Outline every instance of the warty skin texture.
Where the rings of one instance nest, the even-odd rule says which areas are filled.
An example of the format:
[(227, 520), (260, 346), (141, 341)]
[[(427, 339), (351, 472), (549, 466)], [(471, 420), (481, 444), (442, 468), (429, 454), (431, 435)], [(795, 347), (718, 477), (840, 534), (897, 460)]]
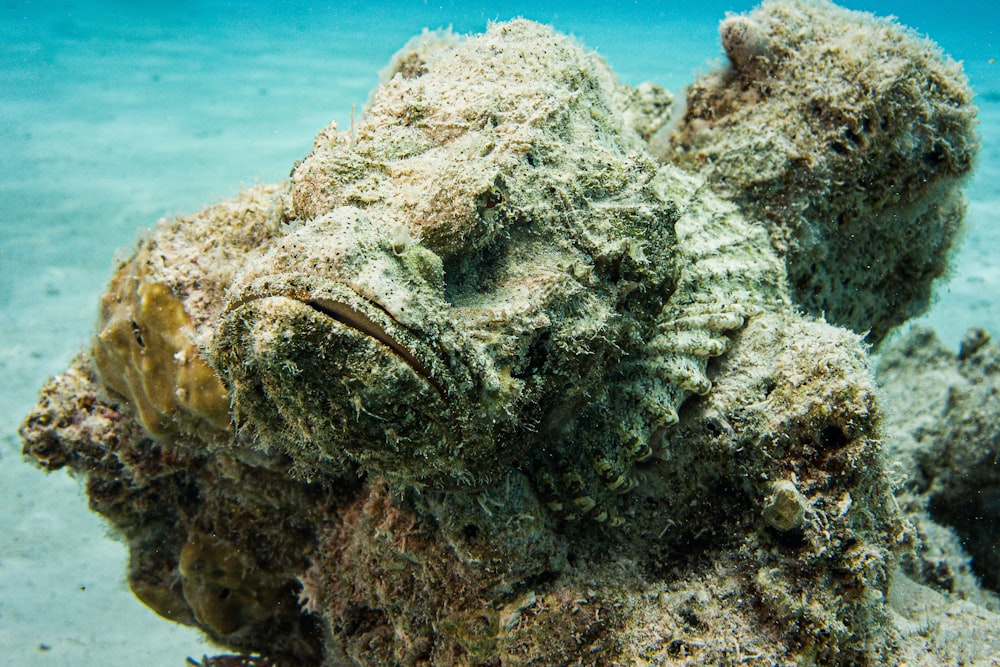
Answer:
[[(652, 85), (629, 90), (596, 56), (548, 28), (519, 19), (462, 41), (449, 34), (424, 34), (395, 57), (361, 117), (346, 131), (326, 127), (285, 185), (261, 186), (194, 216), (162, 223), (118, 269), (99, 336), (115, 354), (85, 356), (48, 385), (22, 429), (26, 453), (49, 470), (67, 466), (87, 475), (90, 501), (126, 538), (131, 548), (130, 583), (141, 599), (166, 618), (197, 625), (227, 648), (261, 652), (279, 665), (725, 664), (749, 657), (773, 664), (891, 665), (897, 639), (885, 599), (899, 552), (912, 548), (912, 535), (893, 504), (882, 456), (879, 409), (861, 336), (799, 314), (791, 305), (785, 270), (766, 227), (717, 194), (703, 176), (654, 160), (644, 141), (662, 125), (670, 97)], [(174, 408), (152, 413), (140, 404), (151, 386), (175, 397), (182, 384), (121, 380), (188, 360), (188, 345), (211, 370), (232, 403), (228, 424)], [(162, 295), (176, 317), (145, 317), (145, 293)], [(150, 326), (163, 328), (167, 345), (148, 348)], [(168, 362), (146, 367), (146, 355)]]
[(748, 224), (730, 207), (699, 191), (699, 181), (652, 160), (616, 105), (628, 99), (601, 61), (548, 29), (522, 21), (495, 26), (484, 36), (398, 58), (419, 74), (391, 76), (374, 94), (364, 117), (346, 133), (327, 127), (292, 176), (290, 219), (280, 239), (248, 262), (232, 283), (209, 356), (232, 394), (237, 428), (294, 458), (306, 470), (340, 471), (354, 464), (405, 485), (468, 489), (494, 481), (514, 460), (532, 459), (535, 479), (557, 510), (569, 516), (621, 522), (623, 513), (614, 497), (634, 487), (633, 464), (649, 457), (659, 430), (673, 423), (683, 398), (708, 391), (704, 361), (725, 351), (728, 333), (763, 305), (780, 305), (784, 300), (781, 267), (762, 239), (762, 229)]
[[(538, 442), (536, 432), (554, 409), (569, 409), (597, 389), (624, 354), (651, 331), (664, 294), (673, 289), (677, 271), (673, 256), (675, 205), (657, 198), (650, 184), (657, 169), (635, 136), (624, 131), (610, 104), (609, 85), (594, 59), (544, 29), (522, 23), (494, 29), (497, 36), (431, 52), (416, 77), (395, 76), (375, 93), (366, 114), (349, 133), (327, 128), (293, 176), (291, 233), (237, 278), (211, 354), (234, 394), (237, 421), (304, 460), (346, 457), (406, 482), (460, 487), (484, 483)], [(454, 85), (457, 71), (469, 83)], [(488, 54), (502, 40), (510, 44)]]
[(928, 308), (932, 283), (943, 276), (965, 212), (962, 180), (970, 172), (979, 149), (972, 92), (960, 65), (944, 55), (936, 44), (887, 19), (838, 7), (824, 0), (768, 1), (745, 15), (732, 15), (721, 23), (720, 34), (730, 65), (704, 76), (688, 89), (684, 116), (651, 138), (651, 149), (664, 160), (703, 174), (717, 190), (732, 199), (745, 214), (767, 225), (773, 245), (786, 263), (793, 301), (804, 311), (860, 333), (868, 332), (867, 341), (876, 346), (892, 328)]

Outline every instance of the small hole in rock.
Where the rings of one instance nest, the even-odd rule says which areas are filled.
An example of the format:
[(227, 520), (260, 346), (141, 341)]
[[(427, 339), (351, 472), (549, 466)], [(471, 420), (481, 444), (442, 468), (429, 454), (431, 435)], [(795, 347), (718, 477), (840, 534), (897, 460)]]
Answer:
[(840, 448), (848, 442), (847, 436), (839, 426), (835, 425), (828, 425), (821, 430), (819, 434), (819, 441), (822, 446), (829, 448)]

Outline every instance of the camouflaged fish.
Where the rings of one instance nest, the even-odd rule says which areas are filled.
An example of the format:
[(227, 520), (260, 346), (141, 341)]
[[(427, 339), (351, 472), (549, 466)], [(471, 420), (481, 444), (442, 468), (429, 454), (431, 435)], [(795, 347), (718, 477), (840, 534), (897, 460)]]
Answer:
[(621, 522), (628, 504), (618, 499), (637, 485), (635, 467), (655, 454), (658, 437), (676, 422), (685, 397), (710, 391), (705, 363), (726, 350), (727, 336), (758, 308), (786, 305), (783, 271), (761, 227), (747, 223), (732, 206), (709, 195), (696, 177), (655, 163), (641, 136), (667, 118), (670, 96), (654, 87), (620, 86), (602, 60), (550, 29), (528, 21), (514, 21), (467, 40), (426, 33), (399, 54), (360, 119), (345, 132), (332, 125), (318, 135), (312, 153), (293, 170), (290, 185), (258, 188), (196, 216), (163, 224), (120, 269), (105, 303), (95, 360), (105, 385), (134, 404), (151, 434), (209, 432), (228, 445), (287, 455), (310, 477), (356, 470), (387, 475), (395, 484), (464, 489), (488, 484), (512, 465), (523, 467), (551, 508), (561, 517)]

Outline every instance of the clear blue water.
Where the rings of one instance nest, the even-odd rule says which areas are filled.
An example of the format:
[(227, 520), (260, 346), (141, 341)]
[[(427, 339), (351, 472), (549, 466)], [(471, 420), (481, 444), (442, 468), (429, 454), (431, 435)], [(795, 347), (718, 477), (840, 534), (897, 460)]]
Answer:
[[(745, 0), (686, 2), (374, 2), (235, 2), (180, 0), (168, 3), (134, 1), (98, 2), (56, 0), (49, 2), (8, 1), (0, 3), (0, 378), (0, 434), (0, 517), (0, 655), (7, 664), (72, 665), (179, 664), (202, 649), (196, 636), (159, 621), (132, 601), (123, 582), (123, 548), (103, 538), (99, 521), (89, 516), (75, 483), (58, 475), (47, 479), (21, 462), (15, 430), (41, 383), (86, 345), (99, 296), (116, 252), (161, 217), (191, 212), (239, 191), (243, 185), (284, 179), (294, 161), (307, 153), (316, 132), (334, 118), (346, 127), (352, 105), (362, 105), (390, 55), (422, 28), (451, 26), (458, 32), (482, 31), (488, 21), (523, 16), (554, 25), (601, 52), (626, 83), (654, 80), (677, 92), (719, 57), (716, 26), (727, 10), (744, 12), (756, 4)], [(1000, 3), (983, 1), (953, 3), (876, 0), (846, 2), (851, 8), (898, 16), (901, 22), (933, 37), (954, 57), (964, 61), (981, 108), (983, 146), (978, 173), (970, 184), (969, 232), (950, 285), (940, 287), (938, 303), (926, 319), (953, 345), (967, 326), (984, 325), (1000, 332), (1000, 119)]]

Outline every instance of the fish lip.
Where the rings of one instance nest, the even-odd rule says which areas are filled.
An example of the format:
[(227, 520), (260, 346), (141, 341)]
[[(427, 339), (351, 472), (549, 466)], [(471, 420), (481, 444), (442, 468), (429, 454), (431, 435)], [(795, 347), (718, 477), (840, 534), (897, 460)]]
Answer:
[[(308, 306), (340, 323), (374, 339), (382, 344), (399, 357), (438, 391), (442, 398), (446, 398), (444, 389), (432, 374), (430, 370), (412, 351), (363, 313), (342, 302), (323, 298), (314, 298), (303, 301)], [(398, 324), (396, 320), (375, 302), (370, 302), (379, 308)]]
[[(231, 296), (222, 314), (231, 313), (254, 301), (275, 297), (282, 297), (295, 300), (338, 323), (378, 342), (409, 366), (414, 372), (434, 388), (446, 403), (450, 404), (444, 387), (431, 370), (415, 353), (371, 317), (379, 313), (396, 325), (412, 333), (413, 329), (401, 323), (381, 304), (361, 294), (345, 281), (320, 281), (293, 274), (279, 274), (256, 279)], [(367, 312), (356, 306), (371, 307), (371, 311)]]

